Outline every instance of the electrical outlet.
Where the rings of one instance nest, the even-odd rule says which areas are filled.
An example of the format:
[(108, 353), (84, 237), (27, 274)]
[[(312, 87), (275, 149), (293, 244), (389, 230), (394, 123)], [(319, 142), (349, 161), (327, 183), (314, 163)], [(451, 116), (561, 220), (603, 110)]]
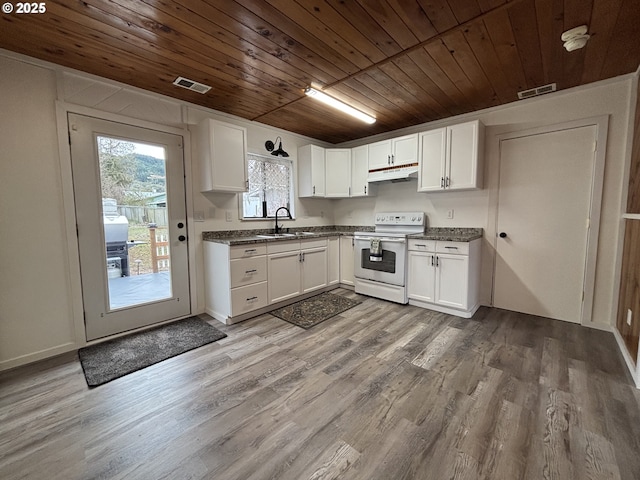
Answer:
[(631, 326), (632, 322), (632, 310), (630, 309), (627, 310), (627, 315), (626, 322), (628, 326)]
[(226, 210), (225, 212), (225, 216), (226, 222), (232, 222), (232, 211), (230, 210)]
[(453, 209), (449, 209), (447, 212), (447, 219), (453, 219), (454, 217), (454, 211)]

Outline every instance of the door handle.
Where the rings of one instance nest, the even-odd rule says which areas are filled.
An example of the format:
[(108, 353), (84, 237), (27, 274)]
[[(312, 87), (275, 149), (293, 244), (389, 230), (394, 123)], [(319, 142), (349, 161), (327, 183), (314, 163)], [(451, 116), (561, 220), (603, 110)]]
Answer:
[(186, 240), (186, 236), (182, 235), (181, 234), (178, 238), (178, 240), (182, 242)]
[(177, 224), (177, 228), (181, 228), (180, 229), (184, 228), (184, 223), (182, 222), (180, 222)]
[(500, 232), (499, 235), (500, 238), (505, 238), (507, 237), (507, 233), (505, 232)]

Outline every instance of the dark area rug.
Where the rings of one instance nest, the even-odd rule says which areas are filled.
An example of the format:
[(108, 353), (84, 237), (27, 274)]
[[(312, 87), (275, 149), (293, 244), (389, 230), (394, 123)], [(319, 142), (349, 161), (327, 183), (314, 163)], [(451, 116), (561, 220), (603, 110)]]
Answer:
[(78, 353), (88, 386), (92, 387), (97, 386), (185, 352), (216, 341), (228, 336), (203, 320), (196, 317), (192, 317), (142, 332), (122, 337), (102, 343), (79, 349)]
[(361, 303), (360, 301), (350, 299), (346, 297), (325, 292), (321, 294), (269, 312), (275, 316), (295, 325), (308, 329)]

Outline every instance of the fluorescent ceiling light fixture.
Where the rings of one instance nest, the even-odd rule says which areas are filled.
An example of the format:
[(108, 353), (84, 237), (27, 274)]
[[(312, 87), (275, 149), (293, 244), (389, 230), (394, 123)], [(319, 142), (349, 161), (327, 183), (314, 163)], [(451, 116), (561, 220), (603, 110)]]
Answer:
[(371, 124), (375, 123), (376, 118), (371, 116), (352, 107), (320, 91), (310, 87), (309, 87), (304, 90), (306, 95), (352, 116), (366, 123)]

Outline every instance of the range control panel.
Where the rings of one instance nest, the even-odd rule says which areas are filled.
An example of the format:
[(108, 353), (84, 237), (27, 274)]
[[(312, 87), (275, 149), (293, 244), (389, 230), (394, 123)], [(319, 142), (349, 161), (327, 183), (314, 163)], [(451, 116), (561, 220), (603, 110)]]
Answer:
[(418, 226), (424, 226), (425, 224), (426, 216), (424, 212), (385, 212), (381, 213), (376, 213), (374, 218), (376, 225), (395, 225)]

